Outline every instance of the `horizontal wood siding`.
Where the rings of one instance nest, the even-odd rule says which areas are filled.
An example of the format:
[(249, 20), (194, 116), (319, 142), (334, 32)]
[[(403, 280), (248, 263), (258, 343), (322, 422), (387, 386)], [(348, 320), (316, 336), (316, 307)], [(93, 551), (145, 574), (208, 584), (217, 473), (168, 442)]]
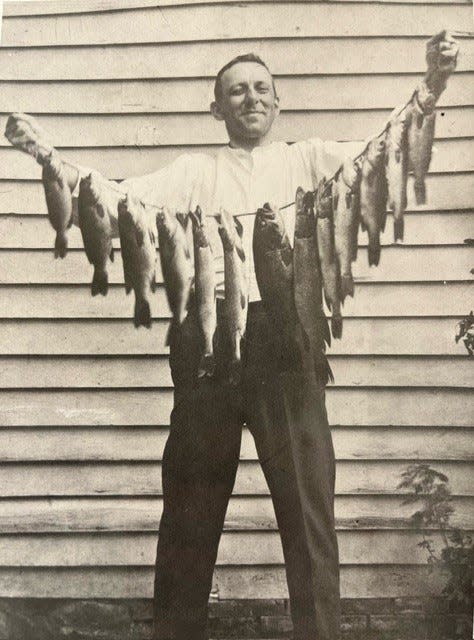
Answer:
[[(133, 296), (125, 297), (119, 242), (108, 297), (99, 300), (89, 295), (90, 271), (78, 229), (71, 229), (69, 254), (63, 262), (52, 259), (54, 233), (48, 224), (38, 165), (0, 140), (0, 597), (138, 598), (151, 596), (157, 530), (162, 507), (161, 463), (173, 400), (165, 339), (169, 314), (162, 283), (152, 301), (153, 329), (136, 331), (131, 323)], [(207, 115), (215, 73), (230, 57), (254, 49), (274, 70), (282, 108), (275, 135), (290, 142), (309, 137), (359, 141), (380, 131), (392, 108), (406, 100), (423, 75), (425, 38), (444, 27), (464, 30), (472, 18), (469, 3), (440, 0), (295, 2), (196, 0), (44, 0), (5, 3), (0, 58), (0, 131), (12, 110), (35, 113), (67, 160), (96, 168), (114, 180), (153, 171), (187, 151), (214, 154), (226, 139), (224, 128)], [(343, 597), (395, 597), (439, 594), (446, 578), (429, 570), (410, 517), (417, 505), (403, 505), (404, 491), (397, 486), (409, 463), (424, 461), (449, 476), (453, 495), (453, 524), (474, 531), (474, 495), (469, 474), (472, 463), (472, 364), (463, 345), (454, 341), (457, 323), (472, 307), (472, 248), (464, 242), (472, 236), (474, 192), (474, 40), (462, 37), (459, 69), (439, 102), (434, 156), (427, 181), (428, 204), (417, 208), (410, 180), (405, 244), (394, 245), (391, 218), (382, 237), (382, 260), (377, 269), (367, 267), (366, 236), (361, 233), (355, 296), (344, 303), (344, 340), (335, 341), (328, 354), (337, 381), (327, 389), (327, 402), (337, 459), (336, 509)], [(283, 559), (272, 505), (250, 433), (244, 429), (240, 466), (222, 537), (211, 599), (286, 597)]]

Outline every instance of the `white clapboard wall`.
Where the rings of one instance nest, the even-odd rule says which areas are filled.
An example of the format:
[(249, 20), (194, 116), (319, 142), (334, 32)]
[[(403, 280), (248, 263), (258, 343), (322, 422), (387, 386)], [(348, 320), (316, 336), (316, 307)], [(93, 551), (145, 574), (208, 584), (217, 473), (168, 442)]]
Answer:
[[(111, 267), (111, 290), (105, 299), (92, 299), (88, 291), (91, 273), (77, 228), (71, 232), (71, 251), (64, 261), (53, 260), (53, 232), (48, 224), (37, 164), (13, 149), (0, 137), (0, 596), (6, 597), (149, 597), (152, 593), (154, 555), (162, 503), (161, 458), (167, 434), (172, 390), (164, 340), (169, 314), (162, 285), (152, 301), (155, 320), (152, 330), (135, 330), (131, 321), (133, 300), (124, 294), (120, 259)], [(290, 2), (206, 0), (43, 0), (4, 3), (0, 60), (0, 130), (12, 110), (35, 113), (66, 159), (94, 167), (116, 180), (156, 169), (187, 149), (212, 153), (226, 140), (224, 129), (207, 115), (214, 73), (232, 56), (252, 50), (260, 54), (274, 71), (283, 109), (277, 128), (279, 137), (291, 141), (311, 136), (342, 140), (361, 139), (380, 130), (392, 108), (406, 100), (423, 73), (425, 39), (442, 28), (465, 30), (471, 23), (470, 3), (444, 0)], [(436, 151), (428, 180), (429, 205), (415, 208), (410, 183), (405, 245), (392, 246), (392, 224), (387, 224), (380, 267), (368, 269), (365, 237), (361, 237), (355, 297), (345, 303), (344, 339), (335, 342), (329, 355), (337, 383), (327, 389), (327, 402), (338, 462), (336, 508), (344, 598), (426, 595), (440, 592), (444, 579), (428, 573), (425, 553), (417, 545), (421, 535), (411, 528), (409, 518), (415, 507), (402, 505), (399, 476), (412, 461), (425, 461), (449, 476), (454, 498), (453, 524), (474, 531), (474, 496), (470, 475), (473, 367), (462, 344), (454, 343), (456, 324), (473, 306), (471, 279), (473, 251), (463, 240), (473, 236), (474, 172), (474, 40), (462, 38), (458, 71), (439, 102)], [(214, 598), (277, 598), (286, 596), (283, 562), (272, 506), (251, 437), (245, 432), (238, 476), (220, 548), (213, 591)]]

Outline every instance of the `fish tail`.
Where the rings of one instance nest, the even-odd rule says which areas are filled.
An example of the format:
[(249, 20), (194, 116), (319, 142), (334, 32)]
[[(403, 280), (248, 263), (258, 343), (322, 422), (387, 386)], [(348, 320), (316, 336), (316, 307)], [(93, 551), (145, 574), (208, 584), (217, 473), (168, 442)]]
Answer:
[(95, 266), (94, 270), (93, 279), (91, 285), (91, 292), (93, 297), (99, 294), (104, 296), (107, 295), (108, 289), (108, 274), (106, 270), (101, 267)]
[(354, 285), (353, 278), (351, 274), (341, 275), (341, 285), (342, 301), (347, 296), (354, 297)]
[(144, 326), (150, 328), (152, 323), (151, 318), (151, 311), (149, 301), (143, 298), (137, 298), (135, 302), (134, 321), (134, 325), (137, 329), (140, 326)]
[(368, 248), (368, 260), (369, 266), (375, 265), (376, 266), (379, 264), (381, 251), (380, 240), (378, 236), (370, 238)]
[(64, 230), (62, 231), (58, 231), (56, 235), (55, 246), (55, 250), (54, 257), (63, 259), (66, 256), (68, 248), (68, 239), (66, 234)]
[(213, 353), (204, 353), (202, 357), (199, 365), (198, 374), (198, 378), (208, 377), (212, 377), (214, 375), (215, 367), (215, 359)]
[(415, 180), (414, 187), (416, 204), (421, 205), (426, 204), (426, 186), (424, 180)]
[(332, 334), (334, 338), (338, 339), (342, 338), (343, 321), (341, 316), (339, 315), (333, 315), (331, 319), (331, 328)]
[(404, 236), (404, 221), (403, 216), (399, 218), (394, 220), (394, 241), (403, 240)]

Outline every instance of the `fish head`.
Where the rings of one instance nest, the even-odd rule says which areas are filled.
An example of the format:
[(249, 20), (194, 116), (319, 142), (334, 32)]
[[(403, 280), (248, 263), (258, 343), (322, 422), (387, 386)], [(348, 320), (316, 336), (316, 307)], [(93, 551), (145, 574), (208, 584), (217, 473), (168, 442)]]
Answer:
[(98, 178), (92, 171), (90, 174), (81, 178), (79, 188), (80, 197), (83, 202), (88, 205), (95, 205), (99, 201), (101, 188), (100, 187), (100, 183)]
[(351, 158), (346, 158), (342, 166), (341, 177), (347, 187), (351, 190), (355, 188), (359, 175), (358, 171), (357, 166)]
[(373, 166), (378, 166), (384, 154), (385, 150), (385, 140), (383, 136), (374, 139), (369, 143), (366, 154), (366, 158), (369, 163)]
[(314, 196), (311, 191), (299, 193), (298, 189), (296, 197), (296, 205), (295, 226), (294, 235), (296, 239), (307, 238), (313, 236), (315, 231), (314, 200)]
[(334, 200), (333, 189), (333, 181), (328, 181), (324, 178), (319, 182), (316, 197), (316, 218), (327, 218), (332, 217), (333, 213)]
[(278, 248), (282, 245), (282, 240), (285, 234), (285, 226), (281, 215), (278, 209), (274, 210), (269, 205), (263, 205), (265, 206), (257, 210), (255, 221), (255, 233), (260, 239), (263, 248), (267, 250), (273, 250)]
[(172, 238), (176, 232), (178, 222), (176, 217), (176, 213), (171, 211), (166, 207), (157, 210), (155, 218), (156, 222), (157, 229), (161, 237)]
[(198, 204), (195, 211), (189, 211), (189, 217), (192, 223), (193, 237), (195, 245), (196, 246), (204, 248), (210, 246), (209, 240), (207, 234), (207, 225), (205, 220), (205, 216), (202, 211)]

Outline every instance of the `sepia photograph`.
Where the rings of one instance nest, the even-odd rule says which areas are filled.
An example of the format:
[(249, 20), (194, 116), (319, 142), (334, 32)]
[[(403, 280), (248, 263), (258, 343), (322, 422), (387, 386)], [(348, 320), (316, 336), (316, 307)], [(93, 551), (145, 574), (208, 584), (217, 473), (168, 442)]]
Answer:
[(474, 31), (472, 3), (465, 0), (0, 0), (0, 640), (473, 640), (474, 426)]

